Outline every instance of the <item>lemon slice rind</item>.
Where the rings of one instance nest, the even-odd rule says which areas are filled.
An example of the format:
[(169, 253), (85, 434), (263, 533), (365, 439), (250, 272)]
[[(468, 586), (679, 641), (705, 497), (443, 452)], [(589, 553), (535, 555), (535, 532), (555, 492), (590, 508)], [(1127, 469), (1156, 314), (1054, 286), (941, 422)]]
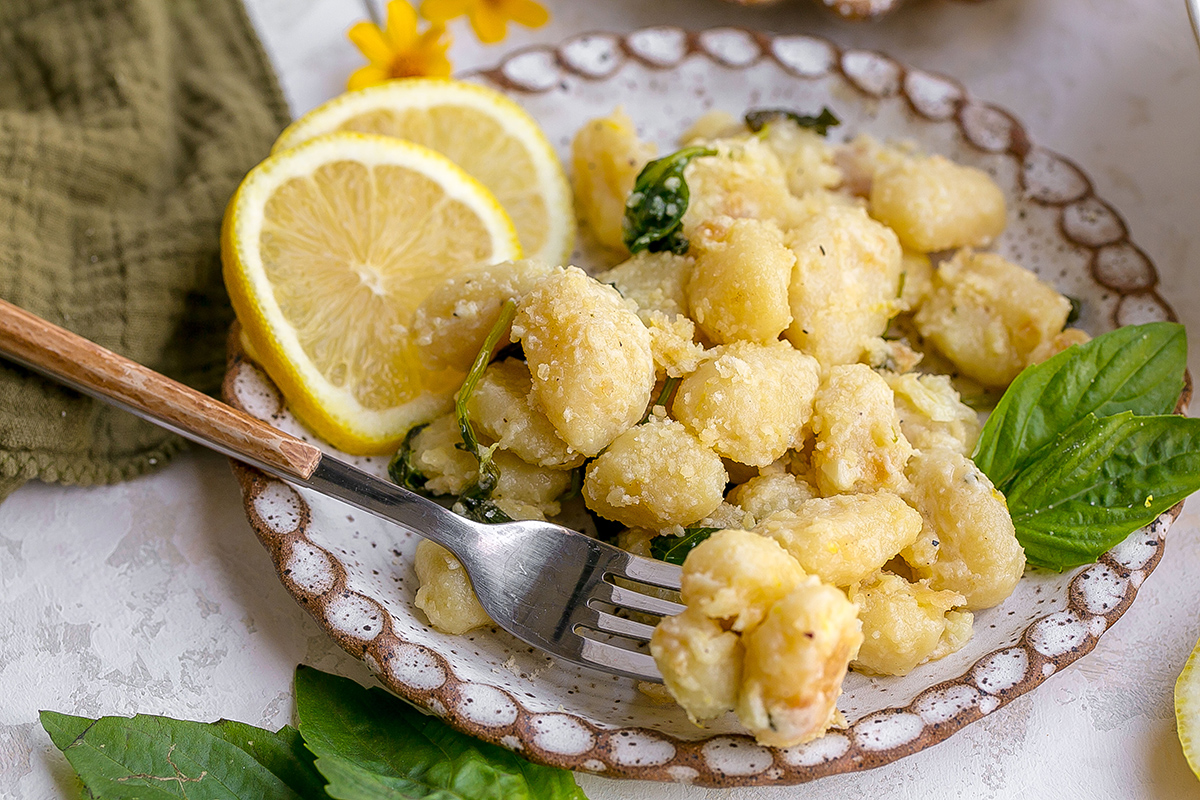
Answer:
[(367, 167), (398, 166), (421, 173), (436, 181), (448, 199), (460, 201), (482, 221), (494, 247), (487, 264), (521, 258), (521, 248), (511, 221), (488, 190), (445, 157), (429, 149), (390, 137), (345, 132), (322, 136), (267, 159), (248, 173), (229, 204), (221, 234), (225, 282), (233, 305), (256, 358), (282, 392), (294, 414), (319, 436), (345, 452), (363, 455), (393, 452), (410, 426), (426, 421), (448, 408), (453, 391), (427, 392), (400, 406), (382, 410), (363, 408), (349, 388), (332, 385), (321, 373), (302, 347), (297, 331), (285, 320), (256, 245), (264, 224), (266, 203), (287, 181), (311, 175), (320, 166), (339, 161), (357, 162)]
[(411, 78), (391, 81), (340, 95), (308, 112), (285, 129), (272, 147), (273, 154), (295, 146), (316, 137), (338, 131), (349, 121), (364, 114), (379, 110), (409, 111), (457, 105), (485, 114), (525, 147), (534, 166), (533, 181), (541, 193), (549, 212), (544, 220), (548, 226), (543, 245), (535, 252), (526, 251), (526, 257), (557, 265), (568, 263), (574, 246), (575, 228), (571, 188), (561, 163), (537, 122), (515, 102), (499, 92), (477, 84), (442, 78)]

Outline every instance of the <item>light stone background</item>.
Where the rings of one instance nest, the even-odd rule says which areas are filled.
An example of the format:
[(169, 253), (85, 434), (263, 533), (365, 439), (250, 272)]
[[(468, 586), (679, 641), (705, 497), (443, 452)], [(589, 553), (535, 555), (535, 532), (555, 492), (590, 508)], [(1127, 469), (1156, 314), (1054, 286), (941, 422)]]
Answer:
[[(119, 486), (84, 489), (30, 485), (0, 505), (0, 798), (76, 798), (79, 792), (73, 773), (36, 722), (39, 708), (88, 715), (151, 713), (206, 721), (222, 716), (271, 727), (292, 721), (291, 674), (298, 662), (369, 681), (365, 668), (333, 645), (277, 583), (271, 564), (242, 516), (239, 492), (222, 457), (192, 451), (160, 473)], [(749, 12), (714, 0), (557, 0), (552, 23), (538, 31), (517, 30), (503, 45), (482, 48), (461, 30), (453, 54), (460, 68), (489, 65), (509, 50), (590, 30), (625, 30), (662, 23), (698, 27), (734, 24), (783, 32), (817, 32), (845, 45), (878, 49), (912, 65), (958, 78), (978, 97), (1012, 109), (1039, 142), (1078, 161), (1096, 182), (1098, 193), (1124, 215), (1138, 244), (1158, 263), (1165, 295), (1193, 331), (1200, 330), (1200, 287), (1194, 262), (1200, 255), (1200, 63), (1182, 0), (993, 0), (980, 4), (916, 0), (894, 17), (878, 24), (847, 25), (799, 4)], [(794, 788), (721, 791), (581, 778), (592, 800), (636, 797), (652, 800), (815, 798), (1177, 798), (1200, 797), (1176, 740), (1171, 686), (1200, 631), (1200, 502), (1193, 500), (1170, 535), (1162, 564), (1142, 588), (1136, 603), (1089, 656), (1019, 700), (923, 753), (874, 771)], [(252, 0), (249, 5), (297, 113), (337, 93), (359, 59), (342, 32), (364, 12), (359, 0)], [(1191, 356), (1192, 374), (1200, 376), (1200, 345)]]

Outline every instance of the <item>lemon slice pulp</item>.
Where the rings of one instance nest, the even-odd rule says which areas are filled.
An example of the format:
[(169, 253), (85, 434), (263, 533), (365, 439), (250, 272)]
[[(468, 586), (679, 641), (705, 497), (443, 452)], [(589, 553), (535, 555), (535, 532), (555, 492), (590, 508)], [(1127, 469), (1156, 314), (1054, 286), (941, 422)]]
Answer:
[(556, 265), (568, 262), (575, 237), (570, 188), (558, 158), (536, 122), (514, 102), (496, 91), (474, 84), (434, 77), (397, 80), (341, 95), (301, 117), (284, 131), (274, 146), (274, 153), (292, 147), (314, 137), (336, 131), (353, 131), (399, 137), (442, 153), (487, 187), (513, 220), (526, 256)]
[(1188, 659), (1176, 683), (1174, 696), (1178, 735), (1182, 746), (1185, 757), (1194, 774), (1200, 777), (1200, 642), (1198, 642)]
[(446, 407), (463, 375), (425, 370), (415, 352), (408, 332), (414, 310), (433, 288), (454, 274), (477, 266), (521, 257), (521, 249), (511, 221), (489, 191), (443, 156), (420, 146), (387, 137), (338, 132), (273, 155), (248, 174), (227, 209), (222, 239), (225, 281), (247, 341), (298, 417), (328, 442), (352, 454), (391, 453), (411, 425), (427, 420)]

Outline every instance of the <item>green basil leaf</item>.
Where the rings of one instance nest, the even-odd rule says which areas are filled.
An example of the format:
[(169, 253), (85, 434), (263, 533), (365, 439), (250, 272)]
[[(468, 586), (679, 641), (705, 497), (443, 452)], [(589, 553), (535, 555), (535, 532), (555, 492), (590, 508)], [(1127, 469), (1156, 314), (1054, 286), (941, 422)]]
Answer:
[(339, 800), (378, 800), (398, 798), (427, 798), (433, 800), (587, 800), (569, 771), (532, 764), (506, 749), (477, 740), (455, 731), (436, 717), (424, 715), (405, 702), (379, 688), (365, 689), (354, 681), (300, 666), (296, 673), (296, 698), (300, 729), (309, 748), (317, 755), (316, 766), (329, 781), (328, 794)]
[(211, 724), (210, 731), (249, 754), (303, 798), (328, 798), (324, 788), (326, 782), (314, 766), (314, 756), (306, 747), (298, 730), (290, 726), (284, 726), (274, 733), (248, 724), (223, 719)]
[(175, 720), (157, 716), (107, 717), (93, 720), (45, 711), (40, 714), (42, 725), (67, 758), (93, 798), (155, 800), (185, 796), (193, 800), (314, 800), (325, 797), (324, 784), (294, 730), (285, 727), (276, 733), (246, 725), (224, 721), (212, 724)]
[(1037, 451), (1058, 434), (1091, 413), (1102, 418), (1128, 410), (1140, 415), (1167, 414), (1173, 409), (1182, 391), (1187, 355), (1185, 330), (1182, 325), (1161, 322), (1120, 328), (1081, 345), (1073, 346), (1040, 364), (1025, 369), (1009, 387), (984, 426), (972, 458), (998, 489), (1005, 491), (1017, 470)]
[(655, 559), (682, 566), (689, 552), (721, 528), (697, 527), (695, 528), (685, 528), (683, 536), (658, 536), (651, 540), (651, 554)]
[(650, 162), (641, 170), (626, 204), (623, 223), (625, 244), (632, 254), (646, 249), (652, 252), (669, 251), (678, 254), (687, 253), (689, 242), (681, 233), (682, 220), (690, 202), (690, 192), (684, 176), (685, 167), (695, 158), (716, 155), (716, 150), (699, 146), (690, 146)]
[(388, 463), (388, 474), (393, 482), (405, 488), (418, 493), (423, 493), (428, 479), (412, 463), (413, 454), (412, 450), (414, 440), (428, 425), (424, 424), (415, 426), (409, 430), (396, 453)]
[[(512, 521), (490, 502), (491, 494), (499, 480), (499, 470), (492, 458), (497, 445), (483, 446), (476, 437), (467, 409), (471, 395), (492, 359), (492, 355), (504, 334), (509, 328), (515, 316), (517, 305), (515, 300), (509, 299), (502, 305), (499, 316), (486, 337), (455, 399), (455, 416), (463, 442), (458, 447), (475, 455), (479, 462), (477, 482), (465, 491), (461, 497), (468, 516), (477, 521)], [(498, 516), (502, 518), (487, 519)]]
[(1082, 311), (1082, 300), (1073, 296), (1066, 296), (1070, 304), (1070, 309), (1066, 319), (1064, 328), (1073, 324), (1080, 319)]
[(657, 398), (649, 406), (638, 424), (641, 425), (646, 423), (649, 419), (655, 407), (660, 406), (666, 407), (682, 379), (674, 377), (667, 377)]
[(495, 524), (513, 521), (511, 517), (487, 497), (483, 495), (481, 484), (477, 484), (465, 490), (453, 507), (454, 512), (474, 521), (489, 524)]
[(749, 111), (745, 114), (744, 121), (750, 130), (757, 133), (772, 121), (781, 118), (790, 119), (801, 127), (813, 130), (821, 136), (827, 136), (829, 128), (840, 125), (840, 121), (828, 107), (823, 107), (819, 115), (814, 116), (801, 114), (783, 109), (762, 109)]
[(1150, 522), (1200, 487), (1200, 420), (1171, 415), (1142, 417), (1128, 412), (1101, 418), (1090, 414), (1053, 439), (1016, 475), (1007, 493), (1007, 505), (1029, 563), (1059, 570), (1091, 562), (1134, 531)]

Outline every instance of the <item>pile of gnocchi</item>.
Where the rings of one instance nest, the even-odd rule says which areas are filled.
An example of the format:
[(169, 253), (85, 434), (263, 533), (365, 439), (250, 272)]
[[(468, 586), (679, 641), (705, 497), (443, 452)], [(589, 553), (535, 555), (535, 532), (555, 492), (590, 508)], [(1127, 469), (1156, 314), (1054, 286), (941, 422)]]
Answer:
[[(1005, 196), (988, 174), (938, 156), (862, 136), (837, 146), (790, 115), (779, 115), (756, 131), (725, 113), (700, 118), (680, 142), (706, 149), (681, 172), (690, 193), (675, 250), (628, 252), (625, 212), (639, 174), (657, 153), (617, 111), (582, 127), (572, 144), (574, 183), (580, 225), (613, 266), (599, 272), (526, 261), (494, 265), (446, 280), (416, 311), (412, 335), (428, 367), (467, 372), (506, 302), (517, 303), (508, 341), (470, 394), (466, 413), (499, 472), (490, 501), (513, 520), (555, 517), (573, 486), (625, 549), (650, 557), (657, 542), (698, 541), (682, 565), (682, 613), (659, 623), (650, 646), (670, 694), (697, 723), (732, 711), (761, 744), (792, 747), (842, 723), (836, 705), (847, 670), (898, 676), (959, 650), (971, 637), (974, 611), (997, 605), (1012, 593), (1026, 566), (1003, 496), (969, 458), (980, 430), (979, 413), (961, 398), (995, 396), (1024, 368), (1088, 338), (1067, 325), (1072, 303), (1031, 272), (986, 249), (1006, 227)], [(417, 547), (418, 605), (437, 629), (456, 634), (489, 623), (456, 559), (431, 541)], [(479, 460), (464, 448), (454, 413), (411, 433), (404, 454), (427, 494), (460, 495), (478, 479)]]

